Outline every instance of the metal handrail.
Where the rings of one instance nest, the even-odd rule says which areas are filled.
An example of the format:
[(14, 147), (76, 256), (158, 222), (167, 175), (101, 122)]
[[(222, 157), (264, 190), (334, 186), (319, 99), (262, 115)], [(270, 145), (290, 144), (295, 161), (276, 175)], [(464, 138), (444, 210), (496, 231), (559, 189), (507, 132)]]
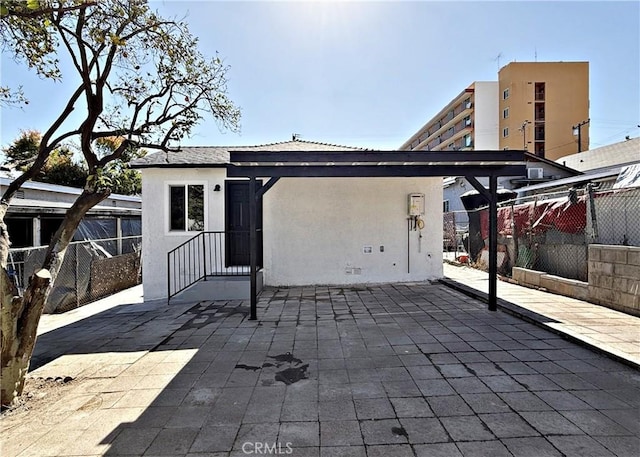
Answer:
[[(209, 277), (222, 276), (249, 276), (248, 262), (249, 248), (249, 231), (235, 231), (231, 232), (219, 231), (200, 232), (167, 253), (167, 287), (169, 300), (174, 296), (194, 284)], [(232, 264), (232, 253), (241, 258), (246, 257), (246, 264), (240, 265)], [(233, 237), (241, 237), (234, 241)]]

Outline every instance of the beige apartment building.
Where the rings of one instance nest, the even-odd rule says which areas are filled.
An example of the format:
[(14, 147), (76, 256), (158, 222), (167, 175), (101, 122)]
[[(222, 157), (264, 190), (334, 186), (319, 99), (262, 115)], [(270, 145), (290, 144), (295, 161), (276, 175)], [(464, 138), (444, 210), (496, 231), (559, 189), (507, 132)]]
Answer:
[[(583, 123), (589, 119), (589, 62), (513, 62), (499, 70), (498, 81), (500, 98), (499, 103), (499, 149), (523, 149), (550, 160), (556, 160), (564, 156), (589, 149), (589, 123)], [(581, 142), (578, 146), (578, 136)], [(577, 136), (578, 125), (580, 132)]]
[[(498, 74), (498, 81), (474, 82), (460, 93), (399, 148), (403, 150), (469, 150), (524, 149), (541, 157), (552, 160), (589, 148), (589, 126), (587, 122), (589, 115), (589, 62), (513, 62), (501, 68)], [(578, 137), (573, 130), (579, 123), (581, 144), (579, 150)]]

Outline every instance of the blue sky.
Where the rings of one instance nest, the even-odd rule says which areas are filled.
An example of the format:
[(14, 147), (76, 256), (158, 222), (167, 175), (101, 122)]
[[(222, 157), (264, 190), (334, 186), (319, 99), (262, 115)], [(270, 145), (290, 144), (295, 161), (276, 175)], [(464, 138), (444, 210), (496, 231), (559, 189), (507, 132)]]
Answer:
[[(535, 2), (531, 1), (487, 2), (335, 2), (153, 1), (152, 5), (166, 16), (185, 16), (193, 33), (200, 37), (202, 51), (212, 56), (217, 51), (229, 66), (229, 95), (242, 110), (241, 133), (220, 132), (213, 121), (203, 123), (183, 145), (247, 145), (289, 140), (293, 132), (301, 135), (301, 139), (382, 149), (396, 149), (472, 81), (496, 80), (499, 67), (513, 61), (590, 61), (590, 88), (591, 148), (623, 140), (625, 136), (640, 137), (640, 2)], [(46, 130), (74, 85), (40, 80), (23, 67), (17, 66), (3, 54), (1, 71), (3, 85), (22, 85), (31, 102), (25, 109), (2, 108), (0, 145), (5, 146), (24, 129)]]

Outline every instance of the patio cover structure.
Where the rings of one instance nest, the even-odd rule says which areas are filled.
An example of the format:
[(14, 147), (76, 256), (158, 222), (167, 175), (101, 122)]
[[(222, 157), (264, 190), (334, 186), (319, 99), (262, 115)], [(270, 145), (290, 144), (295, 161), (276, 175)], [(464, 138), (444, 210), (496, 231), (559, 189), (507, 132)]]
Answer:
[[(427, 151), (367, 151), (351, 152), (319, 151), (230, 151), (230, 158), (226, 176), (249, 178), (250, 252), (250, 320), (257, 320), (257, 203), (262, 197), (281, 177), (327, 178), (408, 177), (429, 177), (464, 176), (487, 201), (489, 206), (489, 292), (488, 309), (494, 312), (497, 307), (497, 178), (503, 176), (518, 176), (526, 174), (525, 151), (475, 151), (470, 152), (452, 151), (431, 152)], [(476, 177), (489, 177), (489, 190), (479, 183)], [(270, 178), (264, 185), (257, 189), (256, 178)]]

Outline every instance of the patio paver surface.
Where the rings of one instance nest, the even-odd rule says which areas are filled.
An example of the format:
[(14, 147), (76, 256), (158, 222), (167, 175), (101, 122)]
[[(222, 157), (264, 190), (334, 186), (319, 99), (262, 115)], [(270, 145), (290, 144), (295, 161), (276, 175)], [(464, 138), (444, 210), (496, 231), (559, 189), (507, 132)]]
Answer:
[(65, 325), (56, 325), (38, 337), (33, 377), (74, 377), (55, 402), (0, 420), (2, 457), (21, 456), (167, 455), (232, 457), (263, 453), (317, 457), (340, 456), (636, 456), (640, 451), (640, 372), (502, 311), (488, 312), (485, 304), (441, 284), (415, 283), (344, 287), (266, 288), (259, 300), (257, 321), (247, 321), (248, 303), (240, 301), (118, 306)]

